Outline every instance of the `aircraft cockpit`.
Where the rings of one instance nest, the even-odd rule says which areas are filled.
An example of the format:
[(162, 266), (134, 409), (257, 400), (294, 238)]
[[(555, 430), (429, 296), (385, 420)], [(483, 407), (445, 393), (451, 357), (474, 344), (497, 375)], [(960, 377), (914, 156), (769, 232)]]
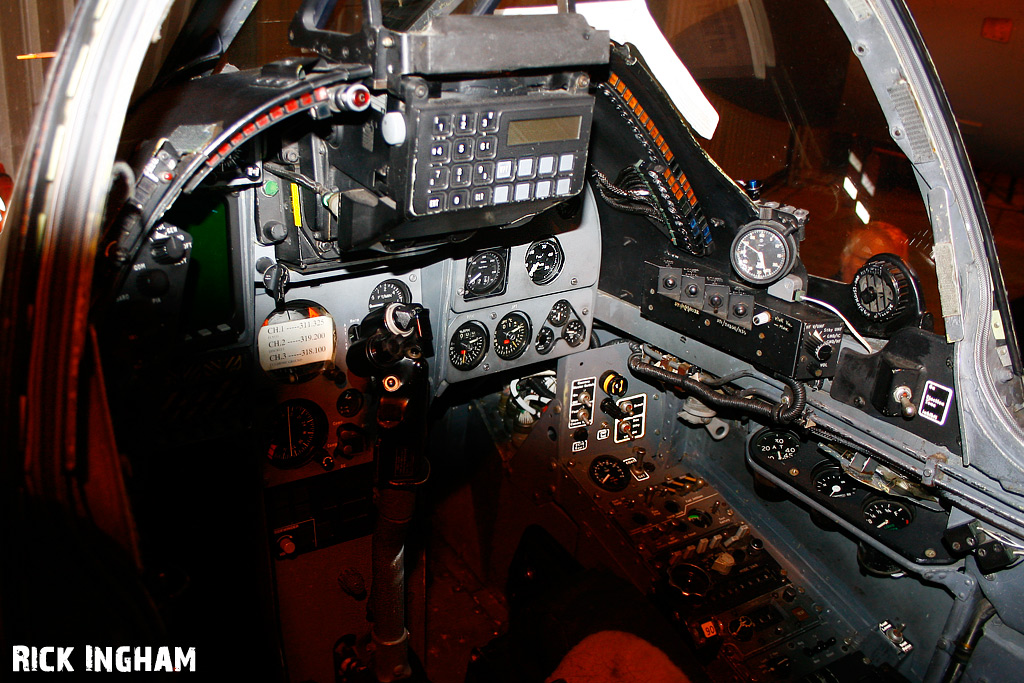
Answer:
[[(1021, 558), (1024, 554), (1024, 422), (1020, 356), (997, 252), (950, 108), (905, 5), (879, 1), (564, 2), (548, 7), (480, 0), (139, 3), (82, 1), (57, 58), (2, 234), (0, 429), (6, 489), (1, 612), (5, 641), (16, 647), (79, 645), (97, 671), (163, 672), (138, 646), (191, 648), (196, 675), (274, 681), (958, 681), (1011, 680), (1024, 657)], [(90, 647), (131, 646), (124, 662)]]

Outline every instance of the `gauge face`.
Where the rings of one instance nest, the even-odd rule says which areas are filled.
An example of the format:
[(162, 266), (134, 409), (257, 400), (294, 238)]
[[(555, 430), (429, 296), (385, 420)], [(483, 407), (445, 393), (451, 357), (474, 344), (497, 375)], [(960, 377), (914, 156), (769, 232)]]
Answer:
[(814, 482), (817, 492), (822, 495), (832, 498), (845, 498), (850, 496), (857, 492), (856, 484), (837, 467), (828, 467), (823, 470), (814, 476)]
[(580, 320), (572, 320), (564, 327), (562, 334), (563, 339), (572, 347), (578, 347), (583, 341), (586, 334), (586, 327)]
[(552, 307), (548, 315), (547, 319), (550, 324), (556, 327), (560, 327), (568, 321), (572, 313), (571, 305), (568, 301), (563, 299), (555, 303)]
[(477, 296), (489, 294), (497, 290), (504, 280), (505, 270), (505, 259), (501, 253), (493, 250), (487, 250), (474, 255), (467, 259), (465, 288), (467, 292)]
[(538, 285), (545, 285), (557, 278), (564, 264), (564, 253), (557, 239), (552, 237), (533, 243), (528, 249), (525, 259), (527, 272), (533, 282)]
[(368, 310), (374, 310), (390, 303), (411, 303), (411, 293), (409, 287), (402, 281), (395, 279), (388, 279), (378, 284), (372, 291), (368, 301)]
[(299, 399), (285, 402), (279, 406), (269, 421), (266, 455), (272, 465), (281, 468), (293, 468), (301, 466), (310, 460), (314, 450), (322, 445), (326, 436), (327, 422), (326, 417), (317, 405), (309, 401)]
[(777, 229), (766, 223), (755, 223), (739, 233), (733, 243), (731, 254), (732, 265), (741, 278), (753, 284), (768, 284), (784, 276), (792, 265), (794, 254), (790, 241)]
[(523, 354), (529, 346), (532, 330), (529, 319), (525, 314), (518, 312), (511, 312), (502, 318), (498, 323), (495, 329), (494, 348), (496, 355), (505, 360), (511, 360), (517, 358)]
[(629, 485), (629, 470), (619, 459), (609, 455), (601, 455), (594, 458), (589, 468), (589, 476), (596, 485), (608, 491), (616, 492), (624, 490)]
[(449, 358), (452, 365), (459, 370), (466, 371), (473, 369), (481, 362), (486, 354), (489, 336), (485, 327), (480, 322), (470, 321), (460, 326), (452, 336), (449, 347)]
[(867, 503), (863, 509), (863, 513), (865, 522), (876, 529), (887, 530), (901, 529), (909, 525), (913, 520), (912, 510), (905, 504), (899, 501), (880, 499), (876, 499)]
[(790, 432), (786, 432), (771, 430), (766, 430), (758, 434), (751, 442), (751, 450), (753, 454), (774, 461), (784, 461), (793, 457), (797, 452), (800, 446), (800, 441), (798, 437)]
[(549, 327), (543, 326), (536, 337), (535, 348), (539, 354), (546, 354), (551, 351), (552, 348), (556, 339), (555, 332)]

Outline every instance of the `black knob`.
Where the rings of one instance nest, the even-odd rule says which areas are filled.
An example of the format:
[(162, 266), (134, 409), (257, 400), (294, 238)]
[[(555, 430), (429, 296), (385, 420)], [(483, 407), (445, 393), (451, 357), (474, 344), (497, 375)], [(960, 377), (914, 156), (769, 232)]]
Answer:
[(179, 262), (185, 257), (185, 246), (183, 241), (172, 235), (173, 236), (159, 238), (153, 241), (151, 252), (153, 259), (162, 264), (171, 265)]
[(274, 244), (284, 241), (288, 235), (287, 227), (279, 221), (269, 221), (262, 226), (262, 231), (265, 241)]
[(833, 356), (834, 348), (832, 344), (828, 342), (821, 342), (813, 351), (814, 357), (821, 362), (826, 362)]

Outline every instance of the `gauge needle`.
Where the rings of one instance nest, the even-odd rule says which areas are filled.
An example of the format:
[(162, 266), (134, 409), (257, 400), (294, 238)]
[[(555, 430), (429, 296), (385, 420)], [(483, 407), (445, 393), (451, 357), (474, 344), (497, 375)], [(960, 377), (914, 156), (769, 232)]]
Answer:
[(475, 284), (477, 280), (479, 280), (481, 276), (478, 272), (472, 276), (469, 281), (470, 284)]
[(528, 275), (532, 277), (540, 266), (539, 262), (532, 264), (528, 272)]
[(882, 529), (887, 527), (890, 524), (890, 520), (886, 519), (882, 522), (883, 523), (878, 524), (876, 528)]
[(612, 477), (611, 473), (608, 473), (601, 481), (601, 483), (604, 484)]
[(291, 419), (291, 405), (286, 408), (286, 418), (287, 424), (288, 438), (289, 458), (294, 455), (293, 450), (292, 424)]
[(757, 264), (758, 268), (763, 269), (767, 268), (764, 257), (762, 252), (755, 250), (755, 252), (757, 255)]
[(833, 485), (831, 490), (832, 490), (831, 496), (833, 497), (837, 495), (842, 491), (842, 487), (839, 485)]

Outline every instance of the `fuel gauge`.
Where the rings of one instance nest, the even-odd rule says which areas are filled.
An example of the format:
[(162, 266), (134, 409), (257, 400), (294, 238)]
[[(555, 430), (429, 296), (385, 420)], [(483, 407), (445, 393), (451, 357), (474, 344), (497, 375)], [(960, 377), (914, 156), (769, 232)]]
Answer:
[(564, 261), (564, 253), (556, 237), (550, 237), (533, 243), (529, 248), (525, 257), (527, 272), (533, 282), (538, 285), (545, 285), (555, 280), (561, 271)]
[(877, 529), (884, 530), (897, 530), (909, 526), (913, 520), (913, 515), (910, 507), (899, 501), (883, 499), (875, 499), (866, 503), (863, 509), (864, 522)]

